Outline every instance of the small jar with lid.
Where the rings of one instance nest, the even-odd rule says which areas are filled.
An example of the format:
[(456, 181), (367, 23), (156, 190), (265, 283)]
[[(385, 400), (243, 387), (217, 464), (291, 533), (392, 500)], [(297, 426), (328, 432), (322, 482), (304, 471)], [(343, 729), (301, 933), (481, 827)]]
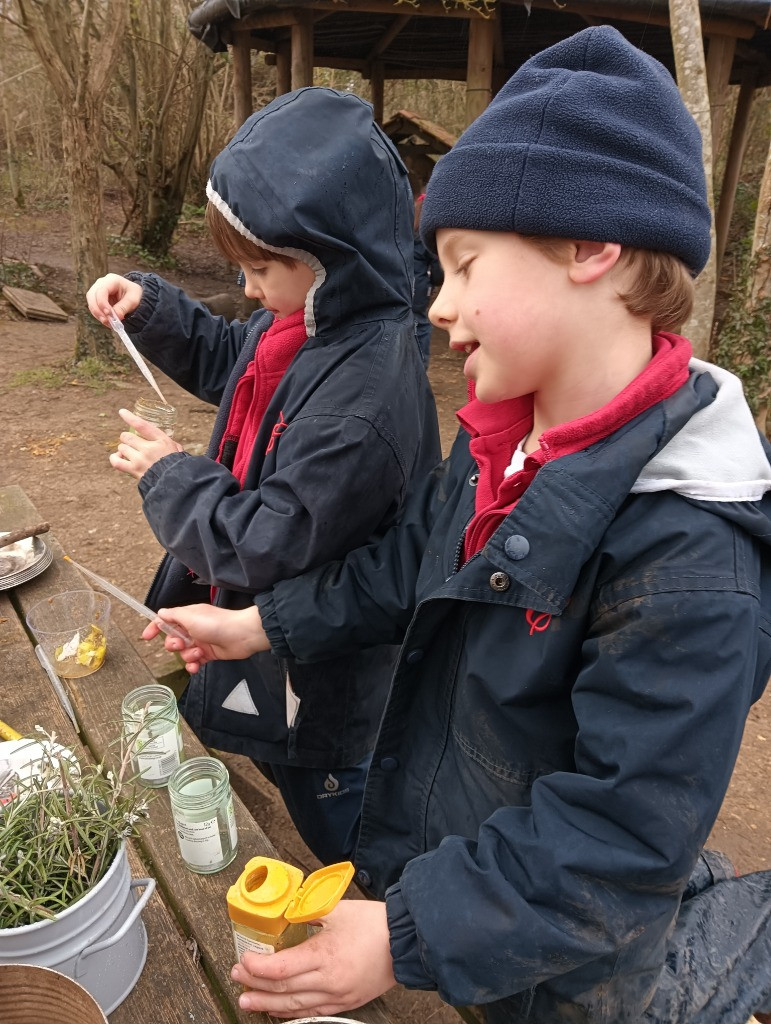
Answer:
[(155, 398), (149, 398), (139, 397), (136, 402), (133, 410), (134, 414), (159, 427), (170, 437), (174, 437), (177, 415), (177, 411), (174, 406), (168, 405)]
[(236, 855), (238, 842), (233, 801), (227, 768), (217, 758), (203, 756), (192, 758), (182, 763), (169, 780), (168, 787), (175, 829), (181, 854), (188, 868), (194, 872), (204, 874), (217, 872), (230, 864)]
[(170, 688), (161, 684), (151, 684), (134, 689), (125, 696), (122, 703), (122, 713), (124, 736), (130, 747), (132, 767), (143, 784), (155, 788), (164, 786), (181, 762), (183, 746), (176, 697)]
[(343, 896), (354, 874), (354, 866), (348, 861), (323, 867), (312, 873), (303, 881), (303, 872), (292, 865), (272, 858), (256, 857), (248, 861), (235, 884), (227, 892), (227, 903), (237, 959), (246, 951), (268, 954), (296, 945), (308, 938), (312, 931), (309, 924), (330, 912)]

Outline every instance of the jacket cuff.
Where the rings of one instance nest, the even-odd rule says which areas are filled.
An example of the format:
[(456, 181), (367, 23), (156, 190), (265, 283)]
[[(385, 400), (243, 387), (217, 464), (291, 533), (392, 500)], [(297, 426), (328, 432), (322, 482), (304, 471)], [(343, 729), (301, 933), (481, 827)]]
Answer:
[(157, 306), (160, 289), (160, 281), (156, 275), (137, 271), (130, 271), (124, 275), (128, 280), (140, 284), (143, 290), (142, 298), (136, 309), (125, 318), (124, 325), (127, 331), (131, 333), (140, 333), (147, 325), (154, 313)]
[(179, 462), (190, 457), (187, 452), (174, 452), (164, 456), (146, 470), (138, 482), (138, 489), (143, 499), (146, 499), (152, 487), (158, 483), (162, 475)]
[(400, 883), (396, 883), (386, 891), (386, 904), (387, 918), (390, 935), (390, 949), (393, 962), (394, 977), (401, 985), (413, 989), (436, 990), (437, 986), (433, 979), (425, 972), (419, 950), (419, 941), (414, 920), (410, 914), (403, 898)]
[(256, 595), (253, 599), (260, 614), (263, 629), (266, 634), (273, 653), (279, 657), (290, 657), (292, 653), (287, 644), (285, 636), (278, 619), (274, 596), (272, 591), (267, 591)]

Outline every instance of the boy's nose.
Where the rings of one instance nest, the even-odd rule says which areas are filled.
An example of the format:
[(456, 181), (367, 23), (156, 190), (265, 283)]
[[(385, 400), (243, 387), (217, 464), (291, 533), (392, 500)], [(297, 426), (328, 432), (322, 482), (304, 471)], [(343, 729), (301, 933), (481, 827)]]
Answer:
[(446, 292), (444, 284), (428, 311), (428, 317), (434, 326), (444, 328), (453, 321), (452, 307)]

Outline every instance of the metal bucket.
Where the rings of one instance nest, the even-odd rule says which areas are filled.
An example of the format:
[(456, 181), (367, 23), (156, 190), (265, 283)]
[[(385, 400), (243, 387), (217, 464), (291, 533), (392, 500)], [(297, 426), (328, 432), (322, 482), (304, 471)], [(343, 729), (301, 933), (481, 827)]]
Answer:
[(56, 1020), (58, 1024), (107, 1024), (107, 1019), (92, 996), (80, 985), (68, 977), (51, 969), (25, 964), (0, 965), (0, 1002), (3, 1024), (38, 1024), (42, 1021)]
[[(14, 928), (0, 929), (0, 964), (29, 964), (52, 968), (75, 980), (93, 996), (105, 1014), (111, 1013), (125, 998), (134, 987), (144, 966), (147, 950), (147, 936), (140, 915), (155, 888), (155, 880), (149, 878), (132, 880), (123, 843), (106, 874), (89, 893), (61, 913), (52, 921), (42, 921)], [(136, 902), (131, 889), (145, 888)]]

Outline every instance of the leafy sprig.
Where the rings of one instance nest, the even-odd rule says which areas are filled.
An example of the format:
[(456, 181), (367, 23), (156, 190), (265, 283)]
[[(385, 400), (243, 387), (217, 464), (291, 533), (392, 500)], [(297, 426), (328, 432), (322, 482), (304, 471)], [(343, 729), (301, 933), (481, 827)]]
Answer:
[(28, 779), (19, 782), (16, 797), (6, 804), (0, 817), (0, 928), (12, 928), (52, 918), (87, 894), (106, 873), (123, 840), (136, 833), (136, 827), (148, 814), (148, 791), (137, 782), (131, 770), (131, 747), (122, 740), (119, 761), (114, 773), (103, 764), (82, 763), (56, 743), (56, 736), (36, 727), (45, 738), (39, 770)]

